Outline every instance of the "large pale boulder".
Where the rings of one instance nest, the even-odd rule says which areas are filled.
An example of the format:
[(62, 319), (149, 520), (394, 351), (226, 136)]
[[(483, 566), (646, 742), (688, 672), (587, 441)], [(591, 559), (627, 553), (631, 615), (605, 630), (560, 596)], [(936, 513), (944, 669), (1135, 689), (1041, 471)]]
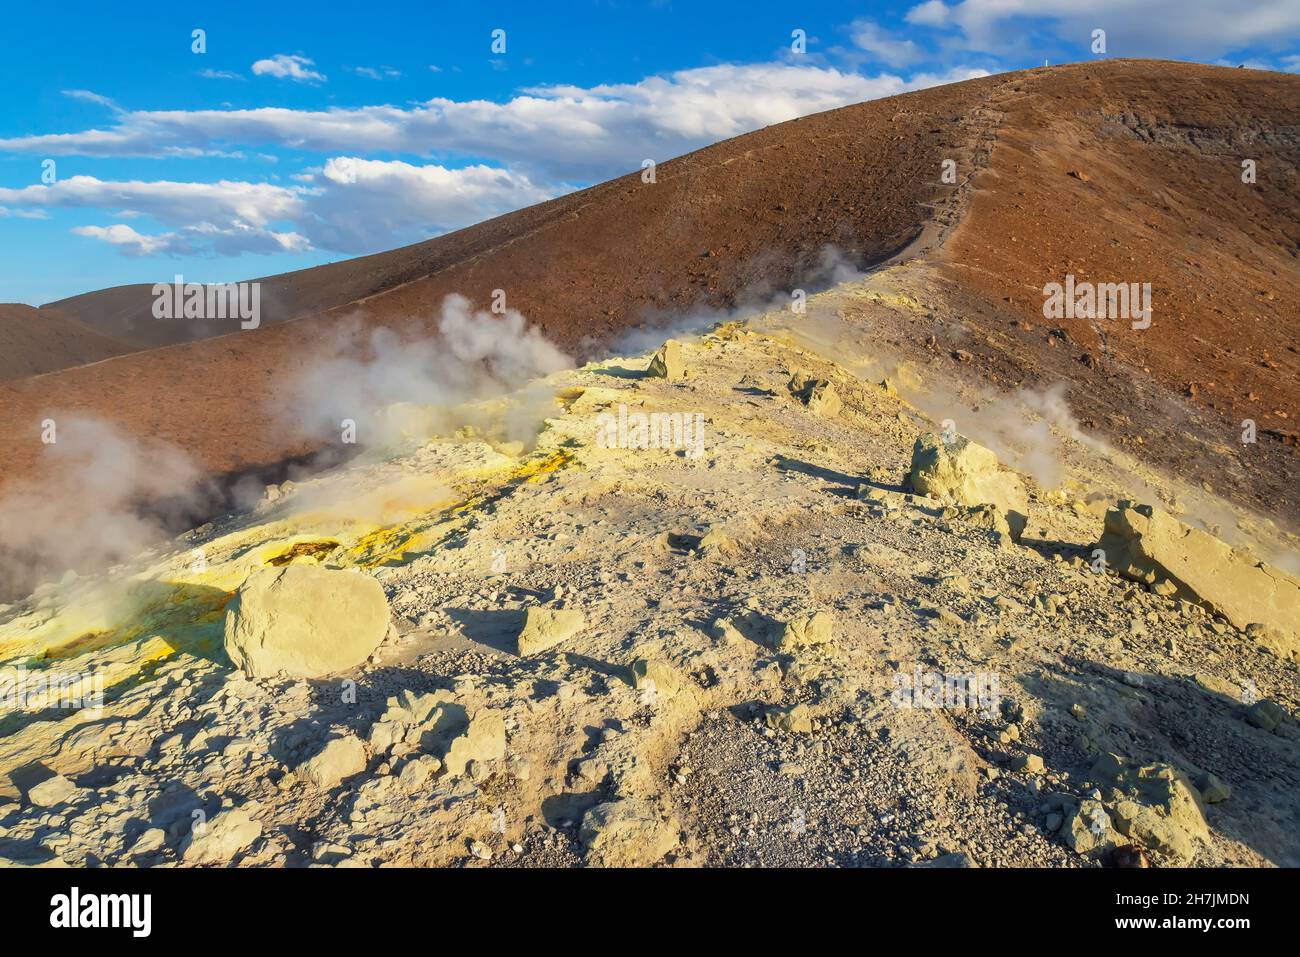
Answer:
[(637, 800), (625, 799), (600, 804), (587, 811), (583, 819), (580, 836), (586, 851), (586, 860), (589, 865), (605, 867), (645, 867), (657, 863), (677, 846), (679, 834), (675, 822), (663, 819), (651, 806)]
[(253, 678), (278, 674), (314, 678), (352, 669), (365, 661), (384, 638), (390, 625), (390, 613), (383, 589), (377, 580), (361, 573), (294, 564), (279, 568), (268, 568), (253, 572), (240, 588), (227, 610), (224, 644), (230, 660)]
[(814, 378), (805, 373), (796, 373), (787, 384), (788, 391), (814, 414), (827, 418), (834, 418), (841, 411), (843, 404), (832, 383), (827, 380)]
[(219, 813), (209, 820), (196, 825), (181, 846), (180, 852), (183, 863), (191, 866), (228, 864), (238, 854), (250, 846), (262, 833), (262, 824), (252, 817), (246, 808), (230, 808)]
[(573, 609), (553, 609), (534, 607), (526, 610), (524, 624), (517, 638), (517, 651), (520, 656), (528, 656), (548, 649), (574, 636), (585, 627), (585, 619), (581, 612)]
[(1014, 473), (1000, 469), (996, 454), (962, 435), (955, 435), (951, 439), (925, 432), (915, 441), (907, 483), (912, 490), (947, 505), (975, 506), (985, 504), (995, 505), (1005, 518), (1013, 539), (1018, 540), (1028, 522), (1028, 499), (1022, 482)]
[(1116, 798), (1113, 816), (1118, 832), (1171, 857), (1180, 863), (1187, 863), (1194, 857), (1199, 844), (1209, 840), (1209, 831), (1202, 796), (1185, 774), (1166, 764), (1132, 765), (1115, 754), (1104, 754), (1093, 766), (1089, 776)]
[(331, 790), (347, 779), (363, 772), (368, 764), (364, 744), (353, 735), (346, 734), (331, 739), (314, 755), (298, 767), (296, 771), (298, 777), (308, 780), (323, 790)]
[(1297, 636), (1300, 632), (1300, 580), (1204, 532), (1186, 525), (1159, 509), (1124, 501), (1107, 511), (1099, 546), (1105, 553), (1105, 562), (1122, 576), (1151, 585), (1169, 582), (1179, 596), (1225, 616), (1236, 627), (1249, 630), (1251, 636), (1267, 636), (1269, 647), (1283, 657), (1297, 657)]

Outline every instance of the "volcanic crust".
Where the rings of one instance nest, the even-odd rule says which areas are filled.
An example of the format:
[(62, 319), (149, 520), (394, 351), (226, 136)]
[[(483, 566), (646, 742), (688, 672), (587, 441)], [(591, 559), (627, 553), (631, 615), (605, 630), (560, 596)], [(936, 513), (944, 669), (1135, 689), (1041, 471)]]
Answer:
[[(531, 451), (485, 427), (367, 456), (314, 478), (269, 490), (262, 504), (169, 541), (107, 575), (65, 580), (0, 610), (0, 681), (32, 698), (0, 725), (0, 865), (259, 866), (908, 866), (1296, 865), (1298, 674), (1294, 648), (1220, 614), (1197, 595), (1210, 547), (1192, 556), (1200, 579), (1186, 577), (1176, 535), (1145, 543), (1151, 560), (1135, 570), (1097, 562), (1096, 542), (1135, 484), (1162, 503), (1182, 500), (1196, 521), (1199, 489), (1160, 475), (1126, 453), (1062, 433), (1051, 439), (1060, 471), (1050, 488), (969, 445), (1000, 440), (976, 417), (951, 443), (971, 479), (919, 495), (916, 440), (940, 426), (912, 403), (926, 399), (923, 373), (878, 357), (877, 328), (894, 313), (920, 314), (913, 263), (811, 297), (805, 317), (784, 309), (727, 322), (678, 343), (679, 378), (650, 375), (651, 354), (613, 358), (547, 378), (553, 401)], [(367, 612), (366, 660), (323, 675), (290, 653), (252, 679), (236, 648), (293, 649), (303, 632), (247, 610), (274, 580), (282, 611), (337, 615), (330, 629), (362, 624), (320, 589), (339, 577), (376, 592), (389, 632)], [(1015, 539), (997, 506), (970, 502), (1007, 483), (1024, 486), (1028, 524)], [(702, 431), (636, 426), (648, 416), (701, 416)], [(103, 706), (75, 708), (65, 698), (97, 689)], [(95, 685), (59, 687), (69, 675)]]

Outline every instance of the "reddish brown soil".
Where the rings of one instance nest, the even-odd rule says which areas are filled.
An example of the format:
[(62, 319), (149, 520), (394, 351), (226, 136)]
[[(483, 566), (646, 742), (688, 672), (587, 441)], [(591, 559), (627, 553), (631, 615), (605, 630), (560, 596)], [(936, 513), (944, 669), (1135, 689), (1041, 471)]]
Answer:
[[(31, 473), (40, 456), (39, 421), (49, 413), (80, 411), (112, 418), (134, 432), (180, 444), (214, 474), (268, 466), (311, 450), (282, 420), (286, 384), (350, 314), (422, 335), (445, 294), (459, 291), (485, 307), (494, 288), (566, 349), (578, 350), (638, 323), (703, 305), (725, 308), (751, 297), (804, 284), (824, 247), (835, 244), (861, 262), (879, 262), (965, 214), (938, 254), (947, 305), (911, 347), (952, 364), (952, 372), (1010, 388), (1065, 379), (1084, 423), (1121, 443), (1141, 446), (1161, 462), (1203, 475), (1224, 493), (1293, 519), (1297, 449), (1285, 443), (1295, 420), (1298, 252), (1300, 77), (1161, 62), (1113, 61), (1010, 74), (853, 106), (758, 131), (658, 166), (656, 184), (643, 184), (638, 173), (422, 244), (271, 279), (267, 321), (315, 314), (249, 331), (134, 354), (1, 386), (0, 481)], [(1155, 313), (1151, 329), (1133, 332), (1125, 322), (1044, 321), (1042, 287), (1070, 272), (1081, 281), (1152, 281)], [(124, 287), (59, 303), (59, 308), (96, 325), (138, 337), (149, 303)], [(1238, 422), (1251, 415), (1262, 431), (1259, 444), (1242, 452)], [(960, 187), (939, 184), (940, 163), (958, 161)], [(1258, 160), (1259, 185), (1240, 183), (1240, 159)]]
[[(967, 305), (965, 328), (950, 325), (937, 335), (940, 351), (965, 349), (975, 372), (1008, 385), (1069, 382), (1069, 399), (1087, 428), (1265, 512), (1295, 519), (1299, 514), (1296, 401), (1300, 358), (1300, 76), (1179, 64), (1127, 63), (1077, 65), (1028, 73), (998, 105), (1006, 112), (988, 168), (978, 174), (969, 210), (942, 251), (943, 269), (959, 302)], [(1069, 272), (1079, 281), (1152, 283), (1152, 327), (1135, 331), (1126, 320), (1044, 319), (1044, 283), (1063, 282)], [(1241, 443), (1243, 419), (1255, 420), (1259, 433), (1255, 446)], [(1242, 184), (1242, 159), (1256, 159), (1257, 184)]]
[(114, 340), (86, 326), (56, 309), (39, 309), (24, 304), (0, 303), (0, 383), (97, 361), (130, 351), (130, 347)]
[[(54, 411), (90, 413), (114, 419), (136, 434), (168, 440), (184, 448), (209, 471), (221, 474), (270, 465), (308, 451), (311, 443), (287, 430), (283, 421), (287, 384), (339, 322), (360, 313), (370, 321), (422, 333), (446, 294), (458, 292), (487, 308), (493, 289), (506, 289), (509, 302), (566, 349), (600, 339), (656, 314), (673, 315), (694, 306), (729, 307), (739, 298), (797, 285), (831, 243), (866, 262), (896, 253), (919, 235), (936, 202), (952, 190), (937, 183), (941, 158), (967, 156), (980, 102), (1005, 79), (973, 82), (864, 104), (765, 129), (659, 165), (653, 185), (632, 175), (409, 248), (279, 277), (280, 299), (339, 307), (333, 313), (134, 354), (0, 387), (0, 403), (7, 424), (0, 446), (0, 481), (32, 472), (40, 454), (39, 422)], [(124, 291), (106, 291), (106, 310), (121, 310)], [(90, 296), (74, 306), (87, 316)]]

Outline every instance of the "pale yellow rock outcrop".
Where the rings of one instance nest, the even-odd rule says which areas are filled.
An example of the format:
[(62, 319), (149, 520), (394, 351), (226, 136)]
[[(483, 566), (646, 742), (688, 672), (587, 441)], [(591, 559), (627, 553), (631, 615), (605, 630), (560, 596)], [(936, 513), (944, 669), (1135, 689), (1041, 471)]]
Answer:
[(625, 799), (600, 804), (588, 810), (582, 822), (581, 837), (588, 865), (608, 867), (641, 867), (656, 864), (678, 844), (678, 829), (674, 822), (664, 820), (650, 807), (640, 801)]
[(912, 490), (946, 504), (973, 506), (988, 504), (996, 506), (1005, 518), (1013, 539), (1018, 540), (1028, 522), (1028, 500), (1021, 480), (1013, 473), (1000, 470), (996, 454), (960, 434), (948, 439), (931, 433), (923, 433), (915, 442), (907, 481)]
[(834, 626), (834, 618), (829, 612), (819, 611), (812, 614), (793, 619), (783, 625), (776, 639), (775, 646), (778, 651), (792, 652), (797, 649), (828, 644), (833, 640)]
[(252, 678), (283, 674), (297, 677), (314, 678), (349, 670), (364, 662), (384, 638), (391, 623), (385, 591), (376, 579), (360, 573), (294, 564), (278, 568), (260, 569), (248, 577), (230, 604), (226, 615), (224, 645), (230, 660)]
[(526, 611), (524, 625), (517, 639), (517, 650), (519, 655), (526, 656), (538, 653), (556, 645), (576, 635), (585, 625), (585, 619), (580, 611), (569, 609), (560, 610), (534, 607)]
[(295, 771), (298, 776), (311, 782), (321, 789), (329, 790), (337, 786), (345, 780), (366, 770), (367, 757), (363, 743), (353, 735), (344, 735), (329, 740), (315, 755), (300, 765)]
[(1227, 619), (1241, 630), (1255, 623), (1265, 627), (1251, 629), (1252, 635), (1264, 640), (1281, 656), (1295, 658), (1298, 652), (1297, 637), (1300, 632), (1300, 581), (1203, 531), (1189, 527), (1159, 509), (1126, 501), (1107, 511), (1099, 546), (1105, 553), (1105, 562), (1122, 576), (1151, 585), (1168, 582), (1187, 600), (1199, 602)]
[(219, 813), (206, 822), (196, 824), (181, 849), (181, 859), (187, 865), (227, 864), (236, 855), (251, 845), (262, 834), (262, 825), (250, 815), (245, 808), (232, 808)]

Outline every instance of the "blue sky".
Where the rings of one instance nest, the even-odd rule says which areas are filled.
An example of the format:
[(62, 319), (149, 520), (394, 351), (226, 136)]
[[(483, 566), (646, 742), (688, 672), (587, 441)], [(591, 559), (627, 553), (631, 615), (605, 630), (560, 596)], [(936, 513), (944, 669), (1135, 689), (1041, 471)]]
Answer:
[[(0, 44), (6, 81), (0, 88), (0, 301), (43, 302), (110, 285), (184, 277), (191, 281), (227, 281), (267, 275), (415, 242), (578, 188), (770, 123), (879, 96), (1010, 69), (1094, 58), (1092, 30), (1106, 30), (1106, 56), (1153, 56), (1300, 71), (1300, 4), (1293, 0), (1124, 0), (932, 0), (898, 3), (633, 2), (574, 0), (564, 3), (212, 4), (202, 13), (163, 3), (12, 5)], [(206, 53), (192, 51), (194, 29), (205, 30)], [(805, 31), (806, 51), (792, 50), (793, 30)], [(505, 52), (491, 49), (496, 29), (505, 30)]]

